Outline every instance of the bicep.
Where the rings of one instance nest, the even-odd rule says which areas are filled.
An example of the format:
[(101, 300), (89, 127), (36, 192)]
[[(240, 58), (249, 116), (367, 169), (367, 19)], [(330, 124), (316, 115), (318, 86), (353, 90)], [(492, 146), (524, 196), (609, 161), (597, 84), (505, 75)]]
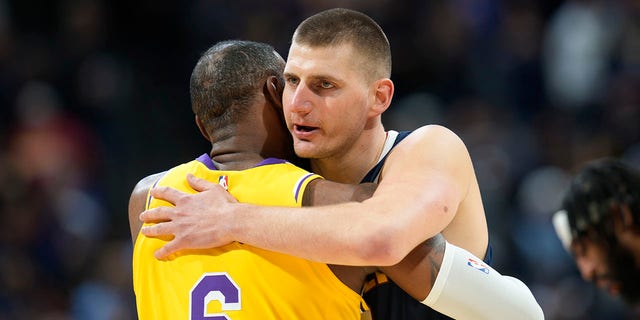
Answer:
[(379, 185), (373, 197), (367, 201), (372, 208), (378, 208), (394, 215), (391, 218), (401, 230), (419, 237), (411, 241), (416, 245), (422, 241), (442, 231), (455, 216), (459, 205), (466, 195), (470, 182), (472, 170), (470, 164), (470, 159), (463, 143), (457, 136), (447, 129), (439, 126), (428, 126), (417, 130), (399, 144), (389, 156), (381, 173)]

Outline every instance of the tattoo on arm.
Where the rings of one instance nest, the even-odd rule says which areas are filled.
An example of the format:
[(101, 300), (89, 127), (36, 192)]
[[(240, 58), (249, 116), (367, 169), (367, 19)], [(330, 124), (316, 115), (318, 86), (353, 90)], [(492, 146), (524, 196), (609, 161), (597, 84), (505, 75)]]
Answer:
[(444, 254), (444, 246), (434, 246), (432, 251), (430, 251), (428, 257), (430, 264), (430, 270), (431, 278), (430, 276), (431, 287), (433, 287), (438, 274), (440, 270), (442, 261)]

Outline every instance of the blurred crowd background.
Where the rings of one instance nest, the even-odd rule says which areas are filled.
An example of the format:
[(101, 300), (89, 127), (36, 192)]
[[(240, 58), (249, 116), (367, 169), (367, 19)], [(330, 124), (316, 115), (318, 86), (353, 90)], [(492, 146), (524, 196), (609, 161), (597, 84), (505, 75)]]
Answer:
[(387, 129), (412, 129), (427, 123), (443, 124), (461, 135), (469, 148), (481, 186), (494, 249), (494, 266), (504, 274), (517, 276), (530, 286), (549, 319), (632, 319), (640, 314), (581, 280), (573, 262), (556, 237), (550, 221), (569, 178), (585, 161), (607, 156), (619, 157), (640, 165), (640, 1), (430, 0), (265, 1), (243, 0), (130, 1), (82, 0), (0, 0), (0, 319), (135, 319), (135, 303), (131, 281), (131, 243), (127, 215), (128, 196), (138, 179), (208, 152), (210, 146), (200, 135), (193, 121), (188, 91), (190, 73), (200, 54), (218, 40), (245, 39), (271, 43), (286, 59), (290, 38), (298, 23), (316, 11), (338, 6), (362, 10), (381, 24), (391, 42), (396, 96), (384, 119)]

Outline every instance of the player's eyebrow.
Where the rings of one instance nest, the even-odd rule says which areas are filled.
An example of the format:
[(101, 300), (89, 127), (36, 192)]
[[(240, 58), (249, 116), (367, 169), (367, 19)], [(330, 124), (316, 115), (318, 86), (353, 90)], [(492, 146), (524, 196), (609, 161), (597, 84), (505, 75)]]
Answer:
[[(328, 81), (336, 83), (341, 83), (342, 81), (335, 77), (327, 74), (317, 74), (309, 76), (306, 78), (310, 81)], [(286, 78), (300, 78), (299, 76), (294, 73), (290, 72), (286, 72), (282, 75)]]

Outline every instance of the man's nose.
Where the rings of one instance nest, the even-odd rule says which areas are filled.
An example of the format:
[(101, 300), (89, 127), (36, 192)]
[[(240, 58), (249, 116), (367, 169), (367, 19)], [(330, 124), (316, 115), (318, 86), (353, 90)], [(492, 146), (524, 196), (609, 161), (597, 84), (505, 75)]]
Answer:
[(580, 257), (576, 257), (576, 263), (579, 270), (583, 279), (590, 282), (594, 280), (595, 276), (596, 265), (597, 263), (591, 259), (589, 259), (585, 257), (579, 256)]
[(312, 100), (313, 94), (306, 84), (302, 83), (298, 83), (300, 84), (294, 88), (296, 89), (290, 91), (291, 95), (289, 98), (289, 111), (297, 113), (308, 113), (311, 111), (313, 104)]

